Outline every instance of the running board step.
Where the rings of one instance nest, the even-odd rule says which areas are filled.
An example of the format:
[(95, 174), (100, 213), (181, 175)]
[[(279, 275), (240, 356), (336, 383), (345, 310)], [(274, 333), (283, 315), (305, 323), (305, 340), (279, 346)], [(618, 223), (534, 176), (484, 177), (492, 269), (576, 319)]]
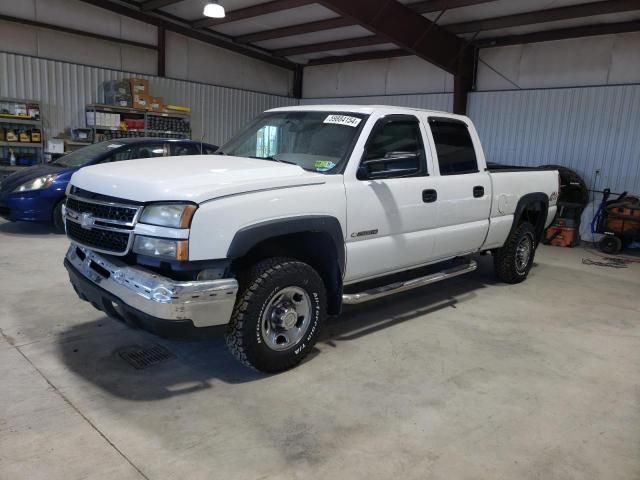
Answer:
[(398, 293), (421, 287), (471, 272), (477, 270), (477, 261), (471, 260), (468, 262), (436, 273), (402, 282), (398, 282), (357, 293), (351, 294), (344, 294), (342, 298), (343, 304), (358, 304), (370, 301)]

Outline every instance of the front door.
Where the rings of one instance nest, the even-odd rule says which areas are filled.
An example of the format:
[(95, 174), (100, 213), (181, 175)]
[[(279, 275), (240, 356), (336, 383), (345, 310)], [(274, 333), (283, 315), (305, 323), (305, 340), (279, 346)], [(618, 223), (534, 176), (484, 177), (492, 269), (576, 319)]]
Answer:
[(411, 115), (388, 115), (376, 123), (367, 142), (357, 175), (344, 177), (347, 199), (347, 270), (344, 283), (351, 283), (428, 262), (432, 254), (434, 244), (433, 229), (437, 215), (435, 199), (432, 194), (433, 178), (429, 176), (430, 151), (424, 149), (424, 130), (418, 119)]

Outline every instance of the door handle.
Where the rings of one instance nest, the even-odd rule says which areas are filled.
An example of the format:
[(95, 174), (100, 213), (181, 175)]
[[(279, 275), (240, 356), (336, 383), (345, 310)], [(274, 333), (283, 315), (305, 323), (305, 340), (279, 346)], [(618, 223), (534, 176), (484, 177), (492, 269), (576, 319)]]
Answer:
[(475, 198), (479, 198), (484, 196), (485, 191), (483, 186), (475, 186), (473, 189), (473, 195)]
[(437, 199), (437, 191), (432, 189), (426, 189), (428, 190), (423, 190), (422, 195), (423, 202), (428, 203), (432, 203), (436, 201)]

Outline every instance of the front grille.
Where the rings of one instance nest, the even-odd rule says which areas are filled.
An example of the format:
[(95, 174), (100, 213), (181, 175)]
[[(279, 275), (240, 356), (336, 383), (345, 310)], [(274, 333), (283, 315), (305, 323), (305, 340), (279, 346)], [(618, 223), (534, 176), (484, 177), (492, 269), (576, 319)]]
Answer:
[(95, 217), (104, 220), (109, 220), (131, 224), (134, 221), (138, 208), (134, 207), (128, 207), (116, 205), (111, 205), (100, 203), (94, 203), (77, 199), (73, 197), (69, 197), (66, 202), (66, 208), (78, 213), (90, 213)]
[(73, 221), (67, 220), (66, 224), (67, 234), (71, 239), (89, 248), (93, 247), (100, 250), (116, 253), (126, 253), (131, 233), (117, 232), (97, 228), (85, 229)]
[(78, 197), (73, 194), (69, 195), (66, 201), (66, 219), (67, 233), (70, 239), (81, 245), (103, 252), (118, 255), (126, 255), (130, 246), (137, 217), (143, 206), (131, 204), (125, 200), (114, 198), (94, 198), (99, 195), (83, 191), (83, 197)]

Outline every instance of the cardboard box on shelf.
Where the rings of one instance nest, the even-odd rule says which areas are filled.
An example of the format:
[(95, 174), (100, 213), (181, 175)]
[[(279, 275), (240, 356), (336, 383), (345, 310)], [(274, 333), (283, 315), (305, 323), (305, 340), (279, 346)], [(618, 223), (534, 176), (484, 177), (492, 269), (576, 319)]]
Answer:
[(161, 112), (163, 111), (165, 106), (163, 97), (152, 97), (154, 96), (150, 97), (150, 102), (149, 109), (154, 112)]
[(145, 110), (149, 108), (150, 103), (150, 99), (149, 95), (145, 94), (134, 94), (133, 97), (133, 107), (137, 109), (140, 109)]
[(131, 89), (131, 94), (135, 96), (141, 94), (149, 94), (149, 84), (148, 80), (133, 78), (129, 80)]

